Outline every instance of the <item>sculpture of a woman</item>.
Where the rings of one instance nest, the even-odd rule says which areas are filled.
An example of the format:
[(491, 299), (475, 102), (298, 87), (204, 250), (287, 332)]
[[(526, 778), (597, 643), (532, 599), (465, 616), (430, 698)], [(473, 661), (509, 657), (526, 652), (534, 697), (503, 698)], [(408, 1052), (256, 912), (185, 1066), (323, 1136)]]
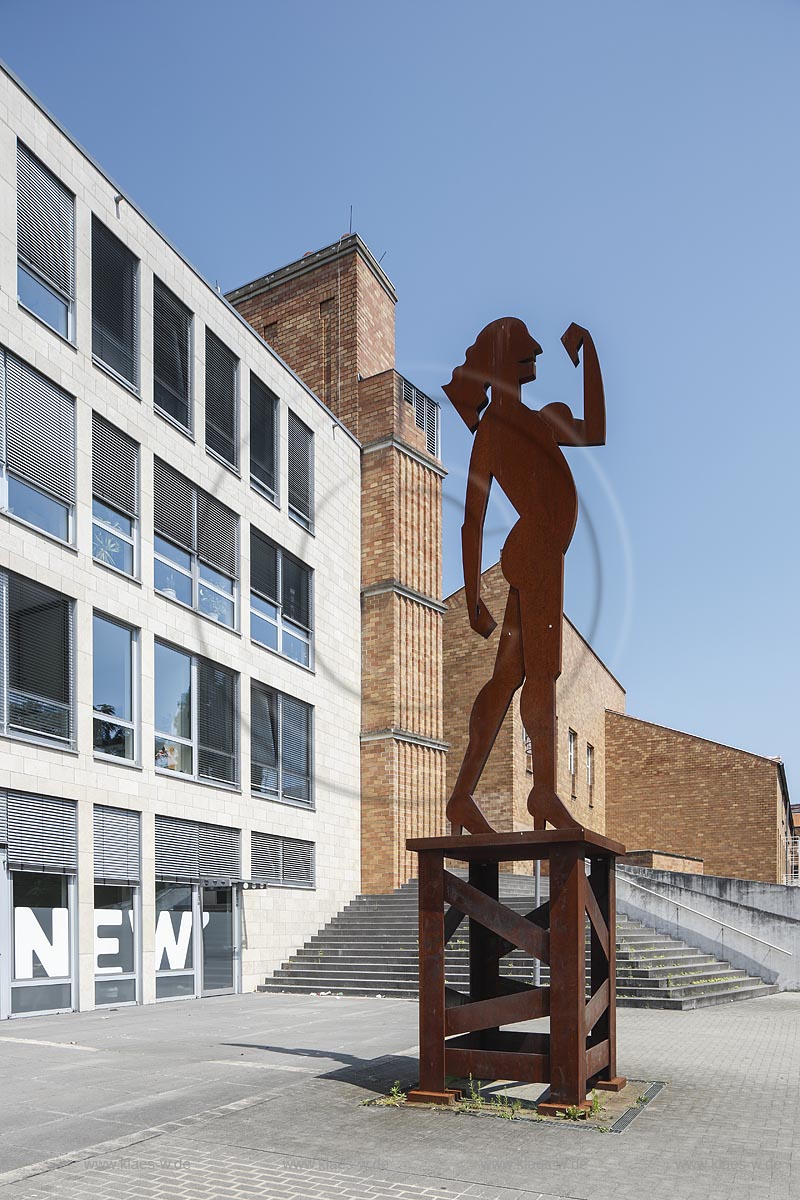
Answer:
[(534, 783), (527, 802), (536, 828), (575, 826), (577, 822), (557, 794), (556, 681), (561, 672), (564, 557), (574, 532), (578, 508), (577, 495), (570, 468), (560, 447), (605, 444), (605, 407), (602, 378), (593, 340), (587, 330), (571, 323), (561, 340), (576, 367), (583, 348), (584, 418), (576, 420), (566, 403), (550, 403), (537, 412), (522, 404), (521, 386), (536, 377), (536, 358), (542, 351), (521, 320), (505, 317), (485, 326), (444, 391), (474, 435), (466, 495), (462, 551), (467, 606), (472, 629), (487, 638), (497, 625), (480, 598), (483, 528), (492, 480), (496, 481), (519, 515), (503, 547), (500, 567), (510, 587), (493, 674), (474, 702), (469, 724), (469, 742), (446, 813), (451, 824), (477, 834), (493, 831), (472, 796), (515, 692), (522, 685), (520, 716), (532, 744)]

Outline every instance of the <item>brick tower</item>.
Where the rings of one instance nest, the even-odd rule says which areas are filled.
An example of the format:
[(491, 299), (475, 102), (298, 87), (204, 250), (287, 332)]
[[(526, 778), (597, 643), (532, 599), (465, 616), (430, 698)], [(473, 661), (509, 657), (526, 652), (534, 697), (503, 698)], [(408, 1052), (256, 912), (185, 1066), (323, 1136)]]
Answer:
[(444, 472), (439, 457), (439, 406), (395, 371), (395, 292), (392, 284), (357, 233), (232, 291), (227, 298), (362, 443), (362, 741), (361, 758), (362, 890), (385, 893), (407, 880), (416, 868), (405, 848), (405, 837), (444, 834), (445, 746), (442, 735), (441, 485)]

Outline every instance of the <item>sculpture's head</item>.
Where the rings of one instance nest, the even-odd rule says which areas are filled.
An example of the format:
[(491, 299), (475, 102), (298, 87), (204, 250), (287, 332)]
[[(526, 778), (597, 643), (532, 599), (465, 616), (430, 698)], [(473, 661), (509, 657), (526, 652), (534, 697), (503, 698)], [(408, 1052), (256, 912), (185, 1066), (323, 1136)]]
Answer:
[(473, 434), (478, 426), (480, 415), (489, 402), (488, 387), (499, 388), (507, 395), (510, 391), (517, 398), (519, 385), (534, 380), (536, 375), (535, 357), (542, 352), (542, 348), (530, 334), (523, 322), (517, 318), (505, 317), (494, 321), (483, 329), (472, 346), (467, 350), (464, 365), (455, 369), (450, 383), (444, 386), (443, 390)]

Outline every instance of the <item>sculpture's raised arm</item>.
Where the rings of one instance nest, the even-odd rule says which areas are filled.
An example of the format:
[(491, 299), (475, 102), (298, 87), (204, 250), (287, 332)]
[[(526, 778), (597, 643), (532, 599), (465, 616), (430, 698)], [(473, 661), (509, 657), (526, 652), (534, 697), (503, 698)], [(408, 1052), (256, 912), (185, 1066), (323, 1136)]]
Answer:
[(567, 405), (560, 403), (549, 404), (540, 410), (541, 414), (553, 427), (559, 444), (574, 446), (604, 445), (606, 438), (606, 417), (603, 382), (598, 357), (591, 334), (584, 328), (572, 322), (560, 340), (576, 368), (580, 363), (580, 351), (583, 350), (583, 419), (576, 419)]

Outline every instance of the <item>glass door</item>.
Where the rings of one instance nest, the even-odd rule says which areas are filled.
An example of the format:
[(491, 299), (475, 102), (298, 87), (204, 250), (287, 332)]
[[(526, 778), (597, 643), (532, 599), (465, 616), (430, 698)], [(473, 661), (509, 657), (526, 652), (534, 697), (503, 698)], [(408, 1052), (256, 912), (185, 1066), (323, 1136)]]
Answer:
[(238, 931), (237, 907), (234, 887), (229, 886), (202, 886), (201, 891), (202, 919), (202, 996), (231, 993), (237, 990)]

